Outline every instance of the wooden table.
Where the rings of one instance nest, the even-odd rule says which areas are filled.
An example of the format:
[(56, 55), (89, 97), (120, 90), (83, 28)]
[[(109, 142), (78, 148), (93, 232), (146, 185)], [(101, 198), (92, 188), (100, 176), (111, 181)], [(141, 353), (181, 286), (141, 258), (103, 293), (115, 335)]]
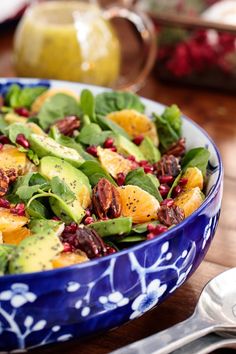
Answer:
[[(218, 146), (222, 156), (225, 171), (223, 205), (220, 221), (213, 243), (204, 261), (189, 281), (178, 290), (166, 301), (158, 307), (139, 318), (119, 328), (82, 342), (75, 341), (32, 351), (32, 354), (57, 354), (61, 353), (72, 354), (103, 354), (164, 329), (187, 318), (192, 313), (202, 288), (207, 281), (229, 267), (236, 266), (236, 230), (235, 226), (236, 192), (236, 97), (232, 94), (201, 89), (187, 88), (159, 83), (152, 73), (140, 93), (144, 97), (156, 100), (168, 105), (174, 103), (178, 105), (184, 113), (200, 124), (211, 136)], [(12, 63), (12, 42), (14, 30), (14, 26), (0, 29), (0, 77), (9, 77), (15, 75)], [(217, 353), (226, 353), (231, 351), (225, 349)]]

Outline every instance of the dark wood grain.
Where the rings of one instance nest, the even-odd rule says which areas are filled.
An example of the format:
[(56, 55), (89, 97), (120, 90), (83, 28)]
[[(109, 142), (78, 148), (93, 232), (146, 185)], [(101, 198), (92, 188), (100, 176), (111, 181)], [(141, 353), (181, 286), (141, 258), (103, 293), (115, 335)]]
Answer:
[[(71, 354), (103, 354), (122, 346), (166, 328), (188, 317), (192, 312), (201, 291), (205, 283), (228, 267), (236, 266), (236, 235), (235, 222), (236, 200), (236, 99), (234, 95), (225, 93), (164, 84), (157, 81), (154, 74), (150, 74), (140, 94), (146, 97), (167, 104), (177, 103), (184, 113), (200, 124), (211, 136), (219, 148), (222, 155), (225, 169), (224, 190), (221, 218), (215, 238), (205, 260), (187, 283), (178, 290), (165, 302), (139, 319), (135, 320), (112, 331), (101, 334), (82, 342), (74, 341), (54, 346), (33, 350), (31, 354), (58, 354), (62, 353)], [(14, 26), (0, 28), (0, 76), (6, 77), (15, 76), (12, 59), (12, 53)], [(224, 350), (217, 353), (225, 353), (228, 351)]]

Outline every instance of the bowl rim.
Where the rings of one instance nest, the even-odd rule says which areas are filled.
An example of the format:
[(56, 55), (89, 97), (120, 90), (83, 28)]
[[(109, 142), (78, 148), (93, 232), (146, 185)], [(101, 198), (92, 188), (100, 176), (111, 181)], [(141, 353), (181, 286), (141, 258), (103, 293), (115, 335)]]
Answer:
[[(33, 272), (18, 274), (9, 274), (0, 276), (0, 284), (8, 280), (12, 280), (14, 282), (20, 282), (29, 280), (35, 277), (41, 277), (46, 278), (52, 275), (56, 276), (65, 272), (72, 271), (78, 271), (95, 266), (99, 266), (99, 263), (108, 262), (112, 259), (114, 259), (129, 253), (137, 251), (145, 246), (165, 241), (171, 238), (173, 234), (177, 232), (182, 228), (189, 223), (207, 207), (218, 192), (223, 180), (223, 165), (221, 155), (214, 141), (202, 127), (184, 114), (181, 114), (181, 117), (200, 131), (210, 143), (215, 151), (218, 163), (218, 174), (217, 179), (214, 185), (199, 208), (196, 210), (189, 216), (177, 225), (156, 238), (142, 242), (136, 245), (104, 257), (98, 258), (82, 263), (59, 268), (55, 269)], [(61, 83), (80, 88), (97, 89), (107, 91), (111, 91), (112, 89), (100, 86), (68, 81), (62, 80), (56, 80), (35, 78), (13, 77), (7, 78), (0, 78), (0, 84), (14, 83), (18, 82), (24, 84), (39, 83), (41, 82), (51, 84), (49, 83), (56, 84)], [(144, 104), (148, 105), (152, 104), (156, 104), (164, 108), (168, 106), (157, 101), (156, 101), (139, 96)]]

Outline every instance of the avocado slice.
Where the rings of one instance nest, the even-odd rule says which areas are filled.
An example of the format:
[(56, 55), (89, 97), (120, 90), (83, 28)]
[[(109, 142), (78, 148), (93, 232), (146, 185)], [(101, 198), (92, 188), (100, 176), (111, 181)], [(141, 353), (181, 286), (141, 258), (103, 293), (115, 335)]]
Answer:
[(102, 221), (96, 222), (89, 225), (89, 227), (93, 229), (98, 232), (98, 233), (101, 237), (105, 237), (115, 235), (121, 235), (126, 234), (130, 232), (132, 227), (132, 218), (128, 217), (121, 217), (119, 218)]
[(61, 158), (67, 161), (73, 165), (77, 167), (79, 167), (84, 161), (84, 160), (76, 150), (72, 148), (66, 147), (60, 144), (48, 136), (44, 136), (37, 134), (30, 134), (29, 139), (30, 145), (32, 150), (36, 152), (36, 154), (40, 157), (49, 156), (53, 156)]
[(63, 246), (58, 236), (62, 231), (64, 226), (62, 224), (58, 226), (57, 230), (51, 229), (42, 228), (41, 232), (34, 234), (20, 242), (15, 251), (10, 261), (9, 266), (9, 272), (13, 274), (18, 274), (28, 272), (32, 272), (45, 270), (52, 269), (51, 261), (55, 257), (63, 250)]
[(140, 145), (139, 148), (143, 154), (146, 160), (148, 160), (150, 163), (154, 163), (160, 160), (161, 158), (161, 154), (153, 142), (150, 138), (146, 136)]
[(71, 223), (69, 222), (73, 221), (79, 224), (85, 215), (85, 210), (81, 205), (80, 201), (76, 199), (72, 202), (70, 203), (62, 202), (51, 197), (49, 200), (51, 208), (55, 214), (57, 216), (66, 223)]
[(145, 158), (143, 154), (137, 145), (136, 145), (128, 139), (121, 135), (116, 134), (115, 139), (115, 143), (118, 152), (127, 156), (129, 155), (133, 155), (137, 161), (141, 161), (146, 159)]
[(8, 263), (15, 248), (15, 246), (6, 244), (0, 244), (0, 276), (4, 274), (6, 270), (7, 266)]

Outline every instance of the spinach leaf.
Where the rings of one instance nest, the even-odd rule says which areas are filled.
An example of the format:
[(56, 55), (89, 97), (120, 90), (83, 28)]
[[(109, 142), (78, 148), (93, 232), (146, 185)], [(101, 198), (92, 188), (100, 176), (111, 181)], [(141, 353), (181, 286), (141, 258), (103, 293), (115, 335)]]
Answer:
[(42, 190), (46, 188), (48, 189), (50, 185), (47, 182), (39, 173), (29, 173), (26, 175), (18, 178), (18, 179), (14, 187), (13, 192), (22, 200), (28, 200), (36, 193), (40, 190)]
[(59, 93), (46, 100), (41, 109), (38, 115), (39, 123), (39, 124), (44, 130), (48, 129), (50, 125), (54, 123), (57, 120), (61, 118), (61, 119), (67, 116), (74, 115), (79, 116), (81, 112), (78, 103), (74, 97), (61, 93)]
[(56, 176), (52, 178), (50, 182), (51, 186), (52, 193), (56, 194), (57, 195), (61, 198), (62, 198), (64, 202), (69, 203), (70, 203), (76, 199), (76, 197), (75, 195), (67, 185), (64, 181), (63, 181), (57, 176)]
[(138, 96), (132, 93), (128, 92), (125, 92), (113, 91), (111, 92), (105, 92), (97, 95), (96, 98), (96, 104), (95, 109), (97, 114), (100, 115), (105, 116), (110, 113), (115, 111), (119, 111), (125, 109), (133, 109), (141, 113), (143, 113), (145, 108), (144, 104), (143, 104)]
[(43, 86), (31, 87), (26, 87), (21, 89), (20, 85), (14, 84), (13, 84), (7, 93), (5, 98), (6, 104), (13, 108), (21, 107), (30, 108), (32, 104), (36, 99), (36, 98), (49, 88)]
[(170, 146), (172, 144), (178, 140), (181, 136), (181, 128), (182, 126), (181, 113), (179, 109), (176, 105), (172, 105), (172, 106), (166, 108), (161, 116), (157, 115), (158, 114), (153, 113), (154, 121), (157, 127), (161, 150), (163, 151), (167, 150)]
[(33, 186), (22, 186), (17, 189), (16, 194), (17, 195), (18, 195), (20, 199), (25, 200), (29, 200), (34, 194), (38, 192), (41, 186), (39, 185), (35, 185)]
[(106, 117), (101, 116), (97, 116), (97, 120), (99, 125), (100, 125), (102, 129), (106, 130), (110, 130), (116, 134), (122, 135), (123, 136), (130, 140), (130, 137), (123, 128), (116, 123)]
[(80, 106), (84, 115), (88, 116), (91, 120), (92, 121), (96, 121), (95, 116), (95, 100), (93, 95), (91, 91), (87, 89), (83, 89), (80, 95)]
[(202, 172), (204, 177), (206, 175), (206, 171), (208, 162), (210, 157), (210, 153), (207, 149), (202, 147), (197, 147), (199, 148), (194, 148), (188, 151), (184, 157), (182, 161), (182, 168), (184, 172), (188, 167), (196, 167), (200, 169)]
[(178, 176), (177, 176), (172, 184), (172, 185), (168, 193), (167, 198), (171, 198), (172, 193), (174, 188), (177, 186), (182, 175), (182, 172), (180, 172)]
[(29, 136), (31, 132), (30, 128), (25, 125), (26, 124), (20, 123), (12, 123), (14, 124), (10, 124), (5, 130), (6, 135), (8, 136), (12, 143), (16, 144), (16, 138), (18, 134), (24, 134), (24, 136), (28, 139)]
[(151, 224), (151, 225), (155, 226), (159, 224), (159, 221), (152, 221), (154, 222), (150, 222), (139, 224), (137, 224), (132, 227), (132, 231), (139, 234), (147, 232), (147, 226)]
[(139, 242), (147, 240), (148, 239), (144, 236), (133, 234), (135, 235), (130, 235), (126, 237), (119, 239), (116, 240), (116, 242), (121, 243), (126, 243)]
[(157, 187), (158, 185), (159, 184), (155, 184), (150, 176), (144, 172), (143, 168), (139, 168), (129, 172), (126, 177), (125, 182), (126, 185), (134, 185), (139, 187), (150, 194), (154, 196), (159, 202), (162, 201), (162, 198), (159, 191)]
[(91, 185), (94, 186), (98, 183), (101, 178), (105, 178), (109, 180), (112, 184), (116, 186), (116, 183), (112, 178), (101, 166), (98, 162), (94, 161), (85, 161), (79, 168), (89, 179)]
[(27, 212), (31, 217), (41, 219), (46, 219), (48, 215), (47, 209), (42, 203), (37, 200), (33, 200), (29, 207), (27, 207)]
[(107, 138), (112, 136), (112, 132), (110, 131), (102, 131), (102, 130), (99, 125), (95, 124), (96, 123), (92, 123), (88, 125), (85, 125), (81, 130), (79, 135), (77, 139), (80, 143), (82, 143), (86, 145), (102, 145), (105, 141)]

